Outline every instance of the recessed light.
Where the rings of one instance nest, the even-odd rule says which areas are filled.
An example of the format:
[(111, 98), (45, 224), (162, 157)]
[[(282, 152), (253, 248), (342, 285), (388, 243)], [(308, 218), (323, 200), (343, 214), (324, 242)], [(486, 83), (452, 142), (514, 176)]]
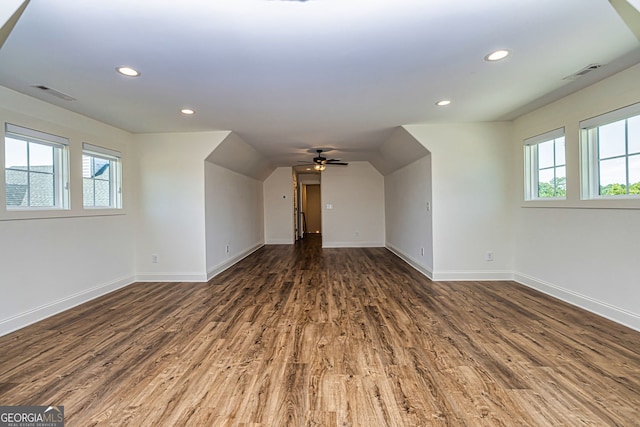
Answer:
[(195, 114), (195, 110), (188, 108), (184, 108), (180, 110), (182, 114), (187, 115), (193, 115)]
[(501, 50), (497, 50), (486, 55), (484, 58), (487, 61), (498, 61), (503, 59), (507, 57), (510, 53), (510, 51), (502, 49)]
[(452, 101), (444, 99), (446, 100), (441, 100), (437, 102), (436, 103), (437, 106), (446, 106), (452, 103), (450, 102)]
[(140, 72), (130, 67), (125, 66), (121, 66), (116, 68), (116, 71), (121, 74), (130, 77), (136, 77), (140, 76)]

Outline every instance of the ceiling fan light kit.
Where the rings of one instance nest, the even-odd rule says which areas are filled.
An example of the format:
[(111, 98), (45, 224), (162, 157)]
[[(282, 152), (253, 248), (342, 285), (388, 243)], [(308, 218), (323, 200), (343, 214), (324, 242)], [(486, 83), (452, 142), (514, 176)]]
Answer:
[(313, 158), (313, 162), (314, 170), (321, 172), (325, 170), (327, 165), (347, 166), (349, 163), (342, 162), (338, 159), (328, 159), (322, 155), (323, 151), (326, 151), (321, 149), (316, 149), (317, 156)]

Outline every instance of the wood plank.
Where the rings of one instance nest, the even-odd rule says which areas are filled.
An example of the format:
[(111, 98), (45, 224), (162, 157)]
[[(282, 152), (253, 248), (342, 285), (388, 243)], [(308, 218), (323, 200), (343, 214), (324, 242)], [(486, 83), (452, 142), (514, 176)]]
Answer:
[(507, 426), (640, 425), (640, 333), (511, 282), (431, 282), (383, 248), (322, 249), (316, 235), (301, 244), (266, 246), (207, 283), (137, 283), (0, 338), (0, 401), (4, 405), (64, 405), (68, 425), (359, 426)]

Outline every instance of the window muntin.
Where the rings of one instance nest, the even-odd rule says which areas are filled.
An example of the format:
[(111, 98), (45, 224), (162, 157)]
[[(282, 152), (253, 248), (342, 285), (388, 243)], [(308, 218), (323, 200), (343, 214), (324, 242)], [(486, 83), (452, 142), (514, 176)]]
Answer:
[(86, 208), (122, 208), (121, 187), (121, 170), (120, 153), (116, 151), (84, 143), (83, 148), (83, 206)]
[(566, 162), (564, 128), (562, 128), (525, 140), (525, 200), (562, 199), (566, 197)]
[(11, 210), (32, 209), (61, 209), (68, 208), (67, 140), (60, 137), (6, 123), (5, 128), (5, 201), (7, 209)]
[(583, 172), (582, 191), (584, 199), (639, 197), (640, 193), (640, 104), (637, 104), (591, 119), (581, 123), (583, 142)]

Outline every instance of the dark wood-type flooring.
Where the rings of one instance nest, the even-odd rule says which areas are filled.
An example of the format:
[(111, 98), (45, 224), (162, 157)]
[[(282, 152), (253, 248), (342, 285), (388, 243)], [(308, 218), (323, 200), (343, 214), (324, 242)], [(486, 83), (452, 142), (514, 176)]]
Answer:
[(138, 283), (0, 338), (0, 405), (65, 405), (66, 426), (118, 425), (145, 426), (595, 426), (640, 426), (640, 333), (611, 322), (511, 282), (431, 282), (383, 248), (359, 249), (321, 249), (311, 235), (304, 244), (265, 247), (207, 283)]

